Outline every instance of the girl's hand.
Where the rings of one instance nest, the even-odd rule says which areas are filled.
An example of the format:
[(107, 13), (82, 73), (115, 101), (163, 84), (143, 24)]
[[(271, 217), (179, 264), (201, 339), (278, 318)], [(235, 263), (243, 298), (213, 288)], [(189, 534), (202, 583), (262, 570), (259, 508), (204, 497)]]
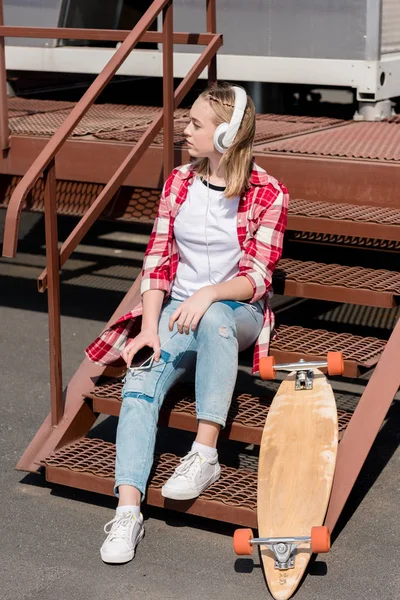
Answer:
[(148, 346), (152, 348), (155, 353), (155, 361), (158, 362), (161, 354), (159, 337), (156, 329), (144, 329), (133, 339), (127, 344), (121, 354), (126, 363), (128, 368), (131, 366), (132, 360), (136, 353), (143, 347)]
[(213, 286), (207, 286), (200, 289), (192, 296), (184, 301), (174, 312), (170, 317), (169, 326), (170, 331), (172, 331), (174, 326), (174, 322), (177, 321), (177, 328), (179, 332), (189, 334), (190, 327), (194, 331), (203, 315), (215, 300), (215, 296)]

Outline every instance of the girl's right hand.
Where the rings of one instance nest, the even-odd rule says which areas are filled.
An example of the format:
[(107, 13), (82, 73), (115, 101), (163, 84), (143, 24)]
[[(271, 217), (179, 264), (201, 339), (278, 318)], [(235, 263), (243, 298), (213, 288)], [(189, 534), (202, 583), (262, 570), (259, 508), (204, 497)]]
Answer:
[(127, 343), (121, 355), (127, 364), (128, 369), (130, 367), (134, 356), (141, 349), (146, 346), (151, 347), (155, 353), (155, 361), (158, 362), (161, 355), (160, 344), (160, 340), (156, 329), (142, 329), (140, 333), (133, 339)]

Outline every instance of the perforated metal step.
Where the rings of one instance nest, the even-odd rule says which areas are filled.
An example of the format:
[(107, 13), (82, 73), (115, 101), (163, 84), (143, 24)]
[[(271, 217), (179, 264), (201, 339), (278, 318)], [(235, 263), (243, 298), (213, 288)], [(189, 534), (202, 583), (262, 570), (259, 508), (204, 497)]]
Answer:
[(277, 330), (277, 337), (271, 344), (271, 354), (275, 356), (278, 362), (297, 361), (303, 358), (310, 360), (323, 360), (328, 351), (342, 351), (344, 358), (345, 366), (344, 377), (357, 377), (360, 367), (367, 369), (372, 368), (378, 361), (387, 341), (372, 337), (365, 337), (344, 333), (336, 333), (321, 329), (313, 329), (297, 326), (281, 325)]
[[(83, 118), (81, 122), (72, 133), (73, 137), (91, 135), (100, 139), (116, 141), (137, 142), (143, 134), (160, 108), (151, 106), (111, 104), (93, 104)], [(51, 101), (22, 98), (10, 98), (8, 102), (9, 110), (9, 126), (11, 135), (33, 135), (48, 136), (53, 135), (63, 122), (75, 104), (70, 102)], [(342, 120), (332, 118), (322, 117), (264, 114), (256, 114), (256, 127), (255, 144), (261, 144), (269, 141), (307, 132), (324, 129), (345, 124)], [(189, 121), (189, 109), (177, 109), (174, 114), (174, 144), (180, 146), (186, 142), (183, 132)], [(162, 130), (151, 144), (159, 146), (163, 144), (163, 133)]]
[[(260, 445), (264, 425), (274, 394), (280, 384), (277, 382), (273, 384), (274, 389), (268, 390), (268, 396), (255, 396), (246, 393), (234, 394), (228, 416), (226, 427), (222, 430), (221, 434), (229, 439)], [(179, 429), (190, 431), (197, 431), (197, 426), (194, 387), (178, 384), (169, 393), (164, 403), (160, 416), (160, 424)], [(86, 397), (92, 399), (94, 412), (118, 416), (121, 405), (122, 380), (114, 379), (97, 386)], [(339, 437), (341, 438), (353, 414), (347, 410), (338, 409)]]
[[(290, 199), (289, 210), (288, 229), (304, 233), (309, 232), (351, 237), (351, 245), (376, 246), (375, 240), (382, 240), (386, 243), (400, 241), (400, 210), (379, 207), (309, 201), (300, 199)], [(122, 189), (104, 212), (102, 218), (152, 223), (156, 215), (161, 190), (135, 187)], [(57, 210), (59, 214), (79, 216), (84, 214), (105, 186), (101, 184), (58, 180), (56, 192), (57, 202)], [(27, 201), (24, 209), (43, 213), (44, 199), (43, 180), (39, 179)], [(7, 206), (12, 193), (21, 178), (16, 176), (7, 178), (4, 176), (3, 192), (0, 201), (0, 207)]]
[[(132, 221), (153, 224), (156, 215), (160, 197), (160, 190), (144, 188), (129, 187), (121, 189), (102, 214), (101, 219)], [(57, 213), (61, 215), (78, 216), (84, 215), (93, 202), (104, 188), (103, 184), (57, 180), (56, 189)], [(41, 178), (36, 183), (24, 206), (24, 210), (29, 210), (33, 212), (44, 212), (44, 184)], [(12, 176), (14, 177), (2, 176), (2, 191), (0, 199), (0, 207), (7, 207), (12, 194), (22, 177)]]
[(299, 199), (290, 199), (289, 208), (288, 229), (303, 232), (310, 232), (342, 235), (354, 238), (366, 238), (371, 240), (378, 239), (396, 241), (400, 241), (400, 210), (381, 207), (338, 203), (318, 202)]
[[(240, 525), (256, 526), (256, 510), (257, 472), (249, 469), (237, 469), (221, 465), (221, 478), (194, 501), (179, 502), (165, 499), (161, 495), (161, 487), (172, 474), (180, 459), (172, 454), (163, 454), (155, 457), (154, 467), (150, 476), (150, 482), (146, 498), (149, 505), (172, 509)], [(43, 463), (46, 468), (46, 481), (113, 496), (115, 452), (115, 445), (98, 439), (84, 438), (53, 453)]]
[(271, 142), (264, 147), (264, 151), (307, 155), (337, 157), (398, 162), (400, 161), (400, 130), (399, 123), (393, 122), (367, 122), (349, 123), (343, 126), (296, 136), (286, 140)]
[(397, 298), (400, 294), (400, 272), (377, 269), (370, 269), (362, 267), (352, 267), (335, 264), (328, 264), (311, 261), (303, 261), (287, 258), (281, 260), (274, 274), (274, 289), (276, 293), (283, 293), (287, 295), (356, 304), (385, 307), (392, 307), (397, 305)]

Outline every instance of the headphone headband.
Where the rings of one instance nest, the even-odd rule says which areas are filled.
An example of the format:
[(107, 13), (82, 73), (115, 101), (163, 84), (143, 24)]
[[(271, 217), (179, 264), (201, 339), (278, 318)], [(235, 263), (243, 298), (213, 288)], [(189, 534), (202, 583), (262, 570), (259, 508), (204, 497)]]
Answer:
[(242, 121), (247, 103), (247, 96), (246, 92), (243, 88), (236, 86), (231, 86), (235, 94), (235, 101), (234, 110), (230, 122), (220, 124), (216, 129), (214, 135), (214, 145), (217, 150), (222, 153), (226, 151), (232, 144), (236, 136)]

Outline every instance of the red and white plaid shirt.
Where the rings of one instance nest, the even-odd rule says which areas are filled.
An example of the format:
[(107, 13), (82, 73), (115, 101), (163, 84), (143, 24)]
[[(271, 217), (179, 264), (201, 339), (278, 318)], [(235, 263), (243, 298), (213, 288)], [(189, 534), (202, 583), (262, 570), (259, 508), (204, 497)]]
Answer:
[[(250, 303), (265, 297), (264, 320), (263, 328), (255, 345), (252, 374), (258, 373), (260, 358), (268, 355), (270, 334), (274, 327), (274, 316), (269, 305), (273, 272), (281, 256), (284, 234), (287, 222), (288, 202), (289, 198), (285, 186), (269, 175), (253, 162), (249, 189), (241, 196), (238, 208), (237, 221), (238, 238), (242, 253), (237, 276), (246, 276), (252, 284), (254, 292)], [(170, 295), (177, 270), (179, 255), (174, 233), (174, 222), (180, 208), (187, 198), (188, 188), (195, 175), (192, 164), (186, 164), (173, 170), (162, 190), (158, 211), (144, 258), (141, 282), (141, 293), (154, 289), (166, 291), (164, 303)], [(129, 338), (133, 336), (134, 321), (143, 313), (141, 300), (131, 311), (120, 318), (103, 332), (85, 351), (91, 361), (104, 366), (116, 363)]]

